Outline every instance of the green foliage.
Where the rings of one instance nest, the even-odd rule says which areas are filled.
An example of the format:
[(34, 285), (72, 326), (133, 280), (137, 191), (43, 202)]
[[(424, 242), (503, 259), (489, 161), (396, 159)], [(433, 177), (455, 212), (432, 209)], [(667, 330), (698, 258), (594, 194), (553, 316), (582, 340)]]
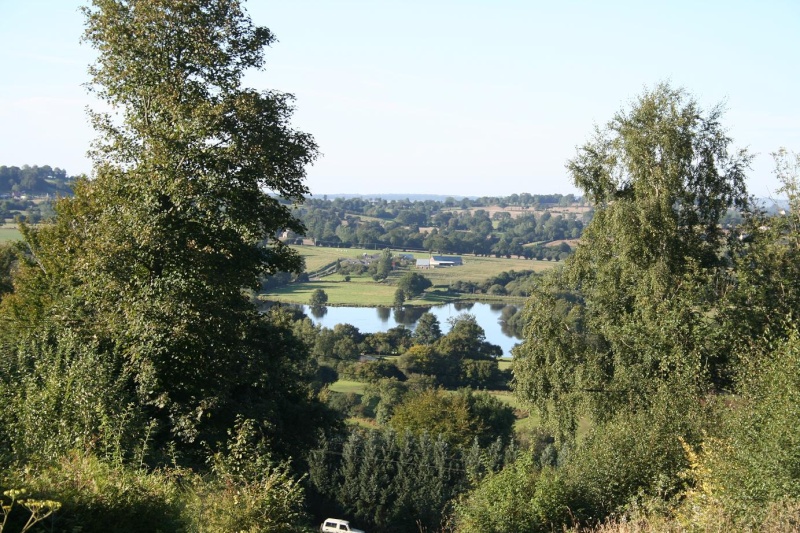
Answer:
[(456, 531), (465, 533), (478, 532), (504, 533), (531, 532), (548, 532), (556, 530), (562, 525), (573, 522), (574, 516), (567, 504), (571, 499), (569, 489), (558, 471), (549, 468), (539, 471), (530, 455), (524, 454), (501, 471), (489, 475), (472, 491), (459, 501), (455, 510)]
[(451, 375), (457, 372), (457, 368), (453, 366), (452, 361), (438, 353), (433, 346), (419, 345), (414, 345), (407, 350), (397, 361), (398, 368), (407, 375), (416, 374), (424, 374), (434, 376), (446, 376)]
[[(49, 509), (56, 509), (49, 501), (55, 500), (61, 504), (57, 514), (50, 519), (59, 531), (107, 532), (110, 527), (119, 532), (194, 531), (220, 532), (237, 531), (261, 532), (306, 531), (307, 518), (303, 511), (304, 493), (299, 481), (291, 475), (286, 464), (274, 465), (262, 455), (252, 455), (258, 448), (251, 443), (254, 426), (243, 423), (223, 452), (214, 458), (214, 473), (201, 476), (191, 470), (167, 467), (152, 471), (99, 459), (91, 453), (70, 453), (49, 464), (14, 471), (12, 478), (0, 480), (0, 486), (9, 483), (27, 488), (38, 499), (27, 502), (47, 504)], [(46, 508), (39, 504), (37, 516), (41, 518)], [(13, 511), (8, 523), (18, 525)], [(22, 526), (27, 516), (17, 515)]]
[(786, 337), (790, 332), (786, 327), (794, 324), (785, 317), (800, 317), (800, 155), (782, 149), (774, 153), (776, 177), (782, 185), (779, 192), (786, 196), (790, 209), (770, 218), (761, 213), (750, 214), (738, 232), (742, 242), (733, 256), (733, 289), (728, 292), (719, 314), (720, 332), (717, 336), (717, 342), (733, 353), (750, 351), (753, 339)]
[(742, 396), (730, 410), (721, 437), (714, 440), (706, 462), (712, 473), (711, 479), (714, 486), (722, 488), (716, 494), (734, 514), (748, 518), (761, 518), (772, 503), (784, 500), (800, 501), (800, 431), (796, 422), (800, 414), (800, 336), (795, 328), (787, 340), (777, 342), (761, 353), (754, 353), (741, 373), (740, 389)]
[(189, 509), (203, 531), (217, 532), (238, 531), (289, 532), (307, 530), (302, 526), (307, 520), (303, 509), (304, 493), (300, 480), (293, 478), (288, 464), (274, 464), (266, 441), (258, 435), (258, 424), (252, 420), (239, 419), (227, 442), (225, 451), (217, 452), (210, 460), (215, 477), (198, 486)]
[(16, 460), (31, 454), (53, 456), (89, 441), (101, 448), (118, 444), (131, 453), (128, 437), (152, 426), (156, 451), (176, 443), (177, 459), (199, 463), (205, 453), (200, 442), (221, 443), (239, 415), (257, 420), (278, 457), (294, 454), (308, 446), (326, 417), (309, 384), (315, 368), (279, 313), (260, 314), (242, 289), (256, 288), (261, 274), (299, 269), (300, 257), (274, 237), (284, 229), (303, 230), (283, 200), (302, 201), (304, 168), (317, 154), (312, 137), (290, 129), (291, 96), (272, 92), (258, 92), (239, 86), (246, 70), (263, 66), (263, 47), (274, 40), (267, 28), (254, 26), (235, 0), (194, 0), (176, 5), (166, 1), (96, 0), (86, 10), (86, 39), (99, 53), (91, 70), (93, 89), (110, 110), (92, 115), (99, 137), (94, 147), (94, 177), (75, 184), (75, 196), (57, 201), (55, 223), (36, 228), (24, 227), (25, 260), (15, 277), (15, 292), (4, 297), (0, 311), (0, 393), (17, 411), (8, 430)]
[(402, 308), (403, 305), (406, 299), (405, 293), (402, 288), (398, 288), (395, 292), (394, 297), (393, 307), (398, 308)]
[(373, 406), (375, 420), (382, 425), (387, 424), (394, 413), (395, 408), (402, 403), (403, 399), (409, 391), (408, 385), (403, 382), (396, 379), (386, 378), (369, 384), (365, 389), (362, 399), (362, 403)]
[(198, 479), (191, 472), (180, 470), (161, 470), (150, 473), (128, 466), (114, 465), (91, 454), (70, 453), (53, 462), (16, 472), (16, 479), (10, 481), (20, 486), (24, 486), (39, 498), (54, 500), (62, 504), (56, 516), (59, 531), (105, 532), (111, 524), (119, 532), (180, 531), (189, 529), (190, 518), (185, 514), (185, 502), (181, 485), (190, 486)]
[(321, 307), (326, 305), (328, 301), (328, 296), (323, 289), (317, 289), (313, 291), (309, 300), (309, 305), (315, 307)]
[(393, 378), (401, 381), (405, 381), (405, 376), (394, 363), (380, 358), (379, 360), (367, 361), (358, 364), (356, 368), (356, 377), (360, 380), (372, 383), (388, 378)]
[[(537, 289), (526, 309), (526, 342), (515, 351), (514, 376), (518, 393), (549, 416), (562, 434), (573, 433), (579, 413), (589, 414), (598, 422), (621, 409), (648, 409), (657, 396), (652, 393), (664, 385), (699, 396), (719, 382), (720, 368), (726, 365), (728, 353), (710, 340), (712, 311), (722, 292), (716, 283), (726, 267), (725, 253), (734, 244), (717, 224), (730, 206), (745, 208), (744, 173), (750, 158), (745, 152), (730, 152), (730, 141), (720, 123), (721, 110), (716, 107), (705, 113), (687, 93), (662, 84), (643, 94), (628, 109), (617, 114), (567, 165), (574, 181), (597, 206), (577, 250), (563, 270)], [(564, 292), (578, 296), (563, 301)]]
[(5, 243), (0, 243), (0, 300), (6, 294), (13, 291), (13, 274), (18, 262), (18, 251), (16, 245)]
[[(553, 488), (552, 501), (569, 507), (575, 520), (594, 520), (647, 501), (670, 501), (689, 489), (689, 463), (682, 445), (695, 446), (702, 441), (704, 432), (712, 428), (710, 393), (728, 385), (735, 356), (724, 339), (737, 336), (727, 308), (744, 285), (734, 288), (730, 267), (744, 264), (745, 250), (734, 237), (725, 233), (718, 223), (730, 208), (748, 209), (743, 173), (751, 158), (744, 152), (733, 152), (720, 122), (720, 108), (703, 111), (686, 92), (662, 84), (638, 97), (629, 108), (617, 114), (567, 165), (574, 181), (597, 207), (574, 255), (535, 288), (525, 310), (525, 343), (514, 350), (514, 386), (519, 397), (538, 408), (558, 438), (557, 470), (567, 489)], [(579, 419), (588, 418), (591, 429), (582, 439), (574, 440)]]
[(455, 394), (435, 389), (430, 389), (407, 395), (395, 409), (389, 425), (400, 433), (409, 432), (418, 435), (425, 433), (440, 436), (454, 445), (467, 446), (476, 438), (483, 447), (496, 439), (508, 441), (512, 434), (514, 419), (513, 410), (507, 405), (486, 393), (474, 393), (468, 389), (462, 389)]
[(495, 450), (473, 446), (466, 448), (455, 448), (442, 438), (432, 438), (427, 432), (417, 436), (389, 431), (365, 433), (355, 429), (343, 444), (324, 440), (318, 449), (311, 452), (309, 467), (311, 485), (344, 513), (370, 525), (372, 529), (389, 533), (411, 531), (420, 529), (439, 530), (446, 521), (454, 498), (467, 488), (469, 472), (490, 470), (487, 463), (492, 463), (499, 468), (503, 465), (502, 447)]
[(432, 282), (424, 276), (416, 272), (407, 272), (401, 276), (397, 282), (397, 287), (405, 293), (406, 299), (412, 299), (420, 295), (428, 288), (432, 286)]
[(497, 346), (485, 341), (485, 331), (477, 322), (475, 316), (468, 313), (462, 313), (449, 319), (451, 330), (436, 343), (437, 350), (448, 357), (456, 359), (494, 359), (502, 355), (502, 350)]
[(380, 281), (384, 280), (387, 278), (393, 267), (393, 255), (390, 250), (384, 249), (377, 260), (370, 264), (369, 270), (372, 274), (374, 281)]
[(98, 446), (106, 453), (115, 454), (124, 450), (133, 455), (139, 436), (145, 433), (146, 424), (141, 414), (131, 408), (135, 398), (130, 389), (131, 376), (125, 369), (121, 358), (106, 350), (95, 340), (86, 338), (78, 331), (44, 323), (37, 332), (30, 332), (14, 344), (13, 357), (6, 357), (0, 389), (5, 407), (0, 414), (11, 457), (53, 461), (72, 448)]
[(426, 312), (421, 315), (417, 321), (413, 336), (416, 344), (425, 345), (431, 345), (441, 338), (442, 335), (439, 320), (433, 313)]

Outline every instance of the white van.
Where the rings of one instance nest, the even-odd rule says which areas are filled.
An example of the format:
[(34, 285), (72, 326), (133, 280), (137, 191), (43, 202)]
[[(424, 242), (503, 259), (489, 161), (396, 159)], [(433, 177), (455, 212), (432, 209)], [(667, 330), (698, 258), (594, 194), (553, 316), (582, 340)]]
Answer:
[(365, 533), (363, 530), (352, 528), (348, 521), (339, 519), (329, 518), (324, 521), (320, 527), (320, 532), (325, 533), (339, 533), (343, 532), (356, 533)]

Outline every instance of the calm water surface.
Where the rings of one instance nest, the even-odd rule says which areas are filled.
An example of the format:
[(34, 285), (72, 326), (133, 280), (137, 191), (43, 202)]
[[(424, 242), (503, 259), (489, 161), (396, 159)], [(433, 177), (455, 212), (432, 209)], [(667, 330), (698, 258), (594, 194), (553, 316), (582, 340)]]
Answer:
[(501, 346), (505, 357), (511, 357), (511, 350), (520, 340), (504, 327), (499, 320), (506, 304), (464, 303), (459, 302), (430, 307), (414, 306), (399, 310), (386, 307), (328, 307), (316, 310), (303, 306), (304, 311), (314, 323), (331, 329), (337, 324), (346, 323), (354, 326), (364, 333), (372, 333), (382, 331), (401, 325), (413, 330), (419, 317), (426, 311), (430, 311), (438, 318), (443, 333), (448, 333), (450, 326), (448, 320), (466, 312), (475, 316), (478, 323), (485, 331), (488, 342)]

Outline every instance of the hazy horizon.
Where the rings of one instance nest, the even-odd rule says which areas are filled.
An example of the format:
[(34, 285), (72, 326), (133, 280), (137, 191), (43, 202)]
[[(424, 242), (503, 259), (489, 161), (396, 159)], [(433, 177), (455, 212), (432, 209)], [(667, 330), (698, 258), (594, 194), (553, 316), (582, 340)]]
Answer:
[[(564, 164), (591, 135), (595, 124), (603, 124), (646, 88), (666, 80), (691, 92), (705, 109), (722, 102), (728, 110), (723, 119), (736, 148), (747, 147), (756, 155), (748, 183), (751, 194), (768, 198), (777, 187), (769, 154), (782, 146), (800, 152), (800, 101), (795, 94), (800, 82), (794, 54), (800, 47), (800, 3), (774, 0), (757, 4), (715, 1), (707, 2), (563, 2), (412, 0), (331, 2), (304, 0), (293, 2), (245, 2), (254, 23), (269, 27), (280, 40), (266, 51), (266, 72), (248, 75), (245, 85), (295, 94), (294, 127), (314, 135), (323, 155), (308, 171), (307, 183), (315, 197), (343, 190), (375, 194), (388, 190), (464, 196), (507, 195), (524, 189), (543, 194), (578, 192), (568, 179)], [(0, 3), (0, 29), (8, 44), (0, 53), (6, 77), (0, 88), (0, 165), (57, 165), (74, 175), (92, 170), (85, 155), (93, 136), (83, 109), (98, 105), (83, 87), (94, 50), (78, 43), (84, 27), (77, 0)]]

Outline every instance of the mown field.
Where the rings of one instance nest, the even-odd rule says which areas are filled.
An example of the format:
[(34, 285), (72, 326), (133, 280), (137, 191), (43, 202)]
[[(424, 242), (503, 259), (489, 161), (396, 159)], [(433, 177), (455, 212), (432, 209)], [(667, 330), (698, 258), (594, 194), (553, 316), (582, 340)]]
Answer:
[[(541, 272), (556, 266), (557, 262), (485, 257), (462, 256), (464, 264), (456, 267), (424, 270), (417, 270), (412, 266), (392, 272), (385, 282), (374, 282), (369, 275), (351, 275), (348, 283), (341, 275), (332, 275), (306, 283), (298, 283), (264, 293), (264, 299), (286, 303), (307, 304), (314, 289), (323, 289), (329, 297), (328, 305), (380, 306), (391, 306), (394, 301), (395, 286), (397, 279), (409, 270), (417, 272), (429, 278), (435, 287), (419, 299), (405, 302), (409, 304), (434, 304), (460, 299), (475, 299), (468, 295), (445, 294), (446, 289), (455, 281), (481, 282), (504, 271), (514, 271), (530, 270)], [(308, 246), (292, 246), (304, 257), (307, 272), (314, 272), (338, 260), (360, 258), (365, 254), (375, 254), (379, 251), (354, 248), (335, 248)], [(394, 252), (399, 253), (411, 253), (416, 258), (427, 258), (430, 254), (423, 252)], [(492, 299), (507, 300), (500, 296)]]
[[(339, 259), (359, 259), (365, 254), (379, 254), (381, 250), (357, 248), (339, 248), (316, 246), (292, 246), (290, 247), (299, 252), (306, 262), (306, 271), (311, 272), (315, 271)], [(409, 254), (413, 254), (415, 258), (423, 258), (428, 257), (427, 252), (402, 252), (394, 251), (395, 256), (400, 253)]]
[(22, 237), (18, 229), (15, 227), (2, 226), (0, 229), (0, 243), (13, 241), (20, 240)]
[(296, 283), (261, 294), (263, 299), (285, 303), (302, 304), (308, 304), (313, 291), (317, 289), (323, 289), (328, 296), (328, 305), (377, 306), (392, 306), (394, 299), (395, 287), (387, 283), (377, 283), (367, 276), (354, 276), (350, 282), (344, 282), (342, 276), (330, 276), (321, 280), (304, 283)]
[[(462, 256), (463, 262), (461, 266), (417, 271), (430, 279), (435, 286), (447, 287), (454, 281), (463, 281), (480, 282), (505, 271), (514, 271), (530, 270), (541, 272), (554, 267), (558, 262), (486, 257)], [(424, 253), (421, 257), (428, 257)]]

